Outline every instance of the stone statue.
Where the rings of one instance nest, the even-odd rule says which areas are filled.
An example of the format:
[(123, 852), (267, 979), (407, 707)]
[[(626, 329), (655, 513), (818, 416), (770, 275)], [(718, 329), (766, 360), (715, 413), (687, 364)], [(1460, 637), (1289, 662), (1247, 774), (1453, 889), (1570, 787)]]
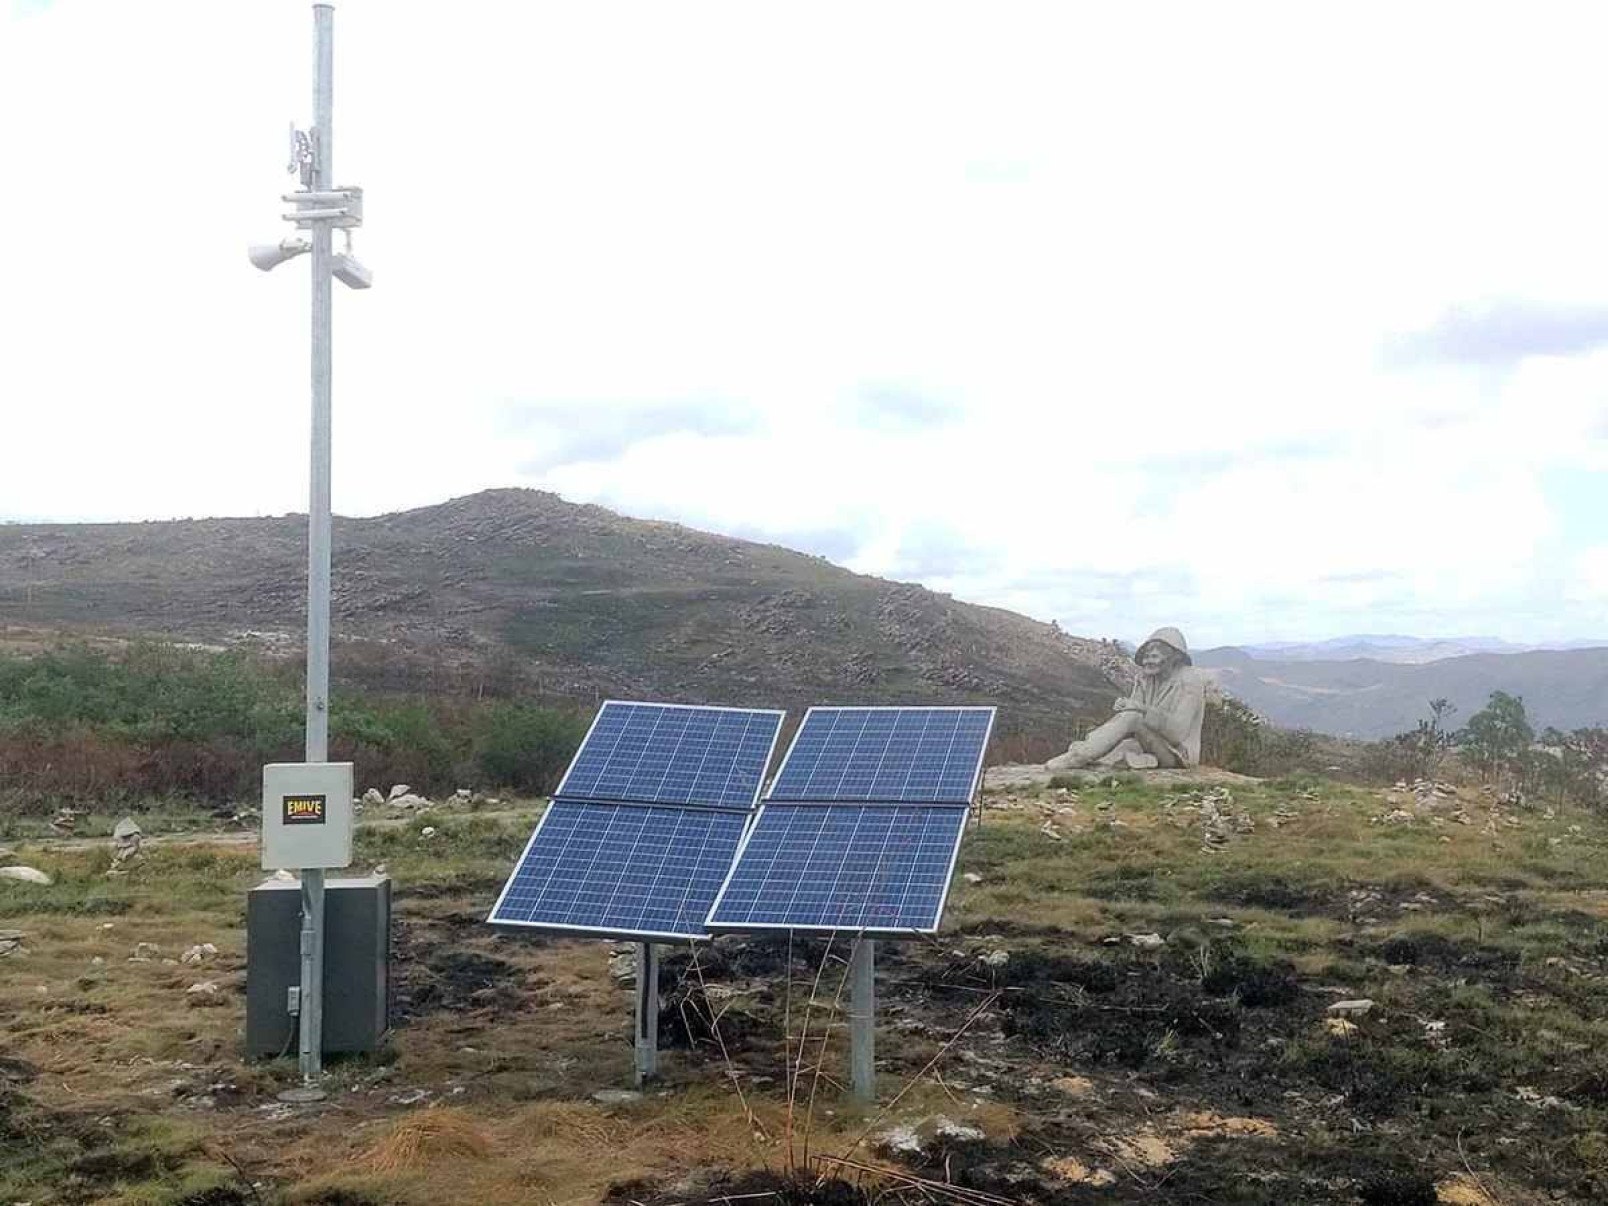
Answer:
[(1185, 640), (1178, 628), (1164, 627), (1152, 634), (1138, 649), (1134, 658), (1140, 673), (1132, 694), (1116, 701), (1113, 717), (1080, 740), (1073, 742), (1066, 752), (1044, 764), (1049, 771), (1086, 767), (1094, 763), (1138, 769), (1192, 767), (1199, 763), (1206, 688), (1205, 675), (1193, 668)]

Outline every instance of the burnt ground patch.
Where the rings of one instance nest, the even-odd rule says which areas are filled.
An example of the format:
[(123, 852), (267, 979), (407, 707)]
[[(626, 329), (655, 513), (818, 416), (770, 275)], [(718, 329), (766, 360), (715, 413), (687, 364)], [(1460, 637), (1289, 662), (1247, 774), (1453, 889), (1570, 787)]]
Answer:
[(769, 1021), (732, 994), (720, 992), (717, 986), (708, 986), (690, 978), (661, 988), (657, 1043), (661, 1049), (704, 1049), (718, 1056), (747, 1050), (756, 1041), (772, 1035)]
[(396, 920), (393, 933), (394, 1016), (399, 1023), (441, 1010), (514, 1007), (523, 1001), (528, 978), (524, 969), (501, 957), (451, 943), (431, 942), (418, 924)]
[(805, 1173), (791, 1174), (768, 1171), (736, 1173), (711, 1169), (696, 1177), (694, 1185), (682, 1182), (672, 1186), (661, 1186), (639, 1180), (612, 1185), (599, 1206), (698, 1206), (747, 1200), (771, 1206), (870, 1206), (874, 1202), (894, 1206), (905, 1201), (928, 1201), (932, 1199), (881, 1192), (876, 1193), (837, 1178), (822, 1179)]
[[(1202, 957), (1169, 950), (1156, 958), (1124, 948), (1093, 954), (1061, 954), (1036, 950), (1013, 951), (998, 973), (1002, 986), (1003, 1032), (1042, 1054), (1070, 1062), (1114, 1065), (1135, 1069), (1160, 1062), (1173, 1069), (1238, 1048), (1252, 1011), (1281, 1011), (1300, 1005), (1300, 981), (1288, 961), (1259, 958), (1230, 943)], [(1276, 1019), (1255, 1019), (1258, 1031), (1271, 1029)]]
[(1342, 940), (1337, 944), (1343, 949), (1349, 948), (1366, 957), (1373, 957), (1386, 964), (1415, 966), (1445, 973), (1474, 974), (1485, 980), (1509, 979), (1519, 966), (1521, 956), (1516, 952), (1432, 932), (1405, 932), (1376, 943), (1349, 942)]
[(1296, 913), (1330, 915), (1345, 908), (1345, 893), (1329, 885), (1305, 885), (1276, 874), (1256, 874), (1248, 873), (1224, 876), (1206, 887), (1201, 894), (1205, 899), (1238, 906)]

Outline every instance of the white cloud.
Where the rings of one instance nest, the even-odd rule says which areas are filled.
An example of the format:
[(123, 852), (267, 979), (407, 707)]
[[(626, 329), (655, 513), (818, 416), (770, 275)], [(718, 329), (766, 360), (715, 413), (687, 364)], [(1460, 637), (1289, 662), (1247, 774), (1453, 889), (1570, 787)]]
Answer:
[[(1608, 471), (1608, 356), (1585, 339), (1540, 341), (1534, 356), (1482, 354), (1486, 329), (1457, 329), (1459, 354), (1392, 369), (1388, 349), (1456, 314), (1593, 314), (1607, 305), (1606, 172), (1593, 155), (1604, 13), (1592, 7), (1361, 9), (1322, 19), (1305, 6), (826, 5), (578, 6), (459, 4), (450, 10), (350, 0), (337, 10), (336, 178), (367, 187), (369, 220), (356, 245), (377, 276), (369, 294), (337, 293), (336, 496), (341, 511), (375, 514), (493, 485), (533, 484), (630, 512), (824, 547), (865, 572), (918, 574), (941, 589), (1121, 636), (1178, 621), (1209, 639), (1305, 636), (1393, 624), (1524, 637), (1550, 624), (1597, 635), (1601, 619), (1561, 584), (1576, 581), (1585, 521), (1547, 491), (1552, 470)], [(6, 445), (0, 516), (117, 517), (292, 511), (305, 505), (305, 268), (252, 273), (243, 246), (278, 233), (286, 122), (308, 118), (309, 11), (305, 5), (61, 1), (0, 20), (0, 131), (13, 182), (0, 196), (9, 243), (0, 300)], [(1512, 352), (1512, 321), (1488, 334)]]

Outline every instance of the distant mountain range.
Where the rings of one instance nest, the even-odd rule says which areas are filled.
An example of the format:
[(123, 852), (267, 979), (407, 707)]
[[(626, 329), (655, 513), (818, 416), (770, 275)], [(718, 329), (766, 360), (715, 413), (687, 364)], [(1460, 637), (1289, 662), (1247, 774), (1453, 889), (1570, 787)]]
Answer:
[[(1522, 697), (1535, 729), (1552, 726), (1567, 730), (1582, 727), (1608, 727), (1608, 647), (1583, 647), (1500, 653), (1482, 652), (1440, 657), (1434, 660), (1386, 660), (1354, 654), (1321, 660), (1311, 652), (1316, 646), (1297, 646), (1276, 657), (1268, 645), (1254, 651), (1230, 647), (1207, 650), (1196, 655), (1194, 663), (1209, 671), (1223, 689), (1277, 725), (1365, 739), (1381, 739), (1410, 729), (1429, 714), (1429, 700), (1447, 698), (1457, 707), (1451, 723), (1461, 726), (1497, 689)], [(1413, 642), (1395, 646), (1399, 654), (1461, 643), (1457, 641), (1423, 641), (1394, 637), (1356, 637), (1332, 643), (1335, 649), (1351, 650), (1366, 642)]]
[(1219, 648), (1207, 651), (1210, 656), (1237, 650), (1258, 659), (1285, 661), (1343, 661), (1361, 658), (1401, 664), (1418, 664), (1483, 653), (1507, 654), (1549, 650), (1569, 650), (1608, 646), (1608, 640), (1571, 640), (1522, 644), (1491, 637), (1417, 638), (1408, 635), (1345, 635), (1316, 642), (1275, 642)]

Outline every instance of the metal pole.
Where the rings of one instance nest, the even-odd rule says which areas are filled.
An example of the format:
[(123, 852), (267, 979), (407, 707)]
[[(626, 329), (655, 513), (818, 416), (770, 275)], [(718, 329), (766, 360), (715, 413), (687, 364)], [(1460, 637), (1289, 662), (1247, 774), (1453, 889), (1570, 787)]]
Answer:
[(857, 1102), (868, 1103), (875, 1101), (874, 1038), (875, 992), (874, 987), (874, 940), (861, 936), (851, 955), (851, 1005), (850, 1009), (851, 1049), (850, 1055), (852, 1096)]
[[(311, 384), (312, 388), (309, 528), (305, 761), (318, 764), (328, 760), (328, 730), (331, 528), (332, 244), (332, 224), (320, 221), (312, 226)], [(325, 875), (322, 869), (303, 868), (301, 874), (302, 918), (302, 979), (300, 996), (299, 1061), (302, 1078), (310, 1084), (321, 1076), (323, 955)], [(333, 35), (333, 5), (315, 4), (314, 122), (312, 187), (315, 192), (332, 187)]]
[(652, 943), (641, 943), (637, 946), (635, 1025), (635, 1085), (640, 1088), (647, 1080), (657, 1076), (657, 1045), (659, 1002), (658, 981), (658, 954)]

